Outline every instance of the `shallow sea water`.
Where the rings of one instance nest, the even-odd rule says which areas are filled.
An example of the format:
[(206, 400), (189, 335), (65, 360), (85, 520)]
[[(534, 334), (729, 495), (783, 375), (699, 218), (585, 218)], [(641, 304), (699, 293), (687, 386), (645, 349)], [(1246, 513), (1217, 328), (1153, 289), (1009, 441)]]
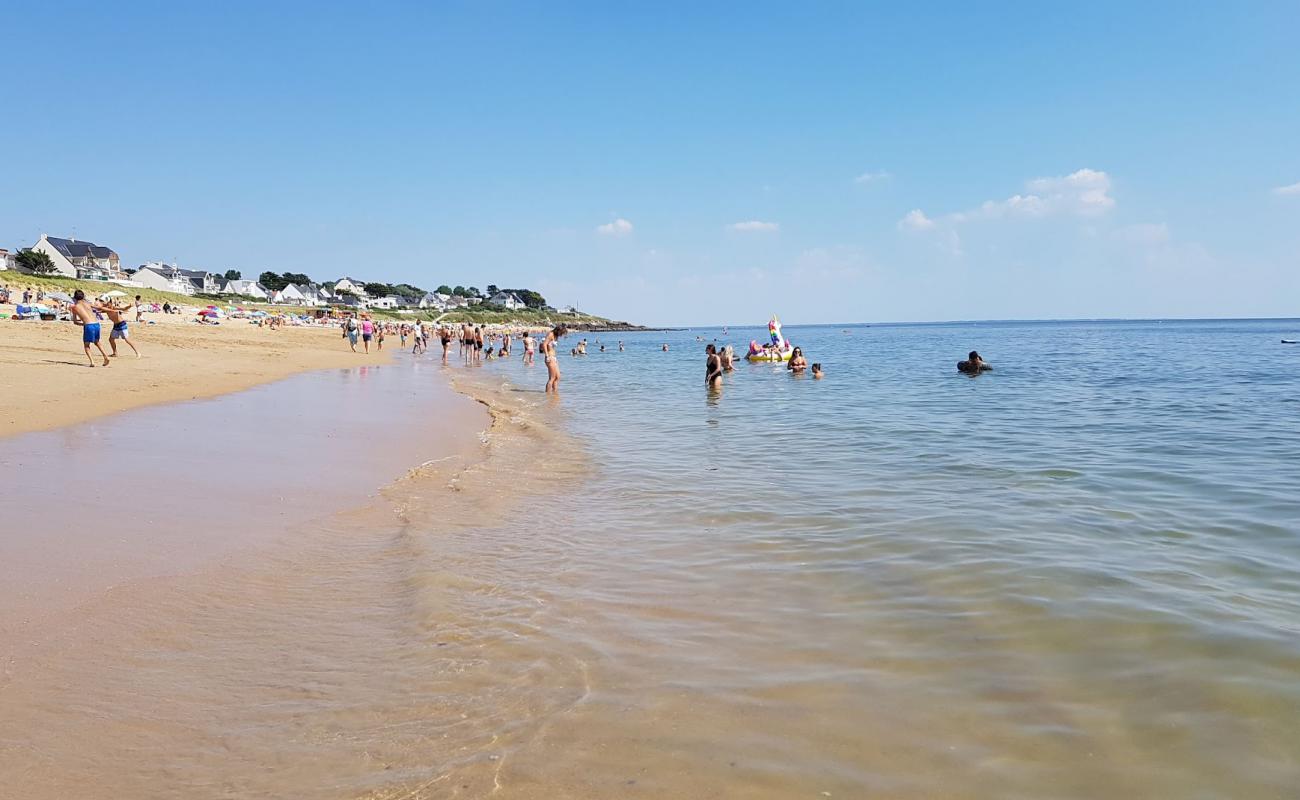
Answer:
[[(257, 553), (191, 576), (122, 586), (0, 682), (0, 795), (113, 797), (528, 798), (605, 797), (1292, 798), (1300, 779), (1300, 349), (1278, 344), (1300, 333), (1300, 321), (983, 324), (787, 328), (788, 336), (828, 369), (821, 382), (742, 361), (717, 393), (703, 387), (703, 337), (743, 346), (762, 329), (590, 335), (586, 358), (564, 357), (560, 400), (539, 393), (545, 370), (512, 360), (464, 369), (453, 351), (449, 376), (493, 410), (481, 458), (424, 464), (363, 508), (310, 521)], [(957, 375), (954, 362), (974, 347), (996, 367), (976, 379)], [(416, 392), (438, 359), (426, 356), (411, 373)]]
[[(1012, 323), (788, 328), (787, 335), (828, 371), (821, 381), (742, 361), (717, 393), (704, 389), (703, 338), (745, 347), (762, 329), (589, 336), (588, 357), (563, 357), (563, 425), (584, 440), (594, 468), (578, 493), (537, 505), (563, 522), (541, 535), (565, 569), (543, 571), (569, 599), (548, 635), (589, 642), (601, 655), (590, 668), (597, 691), (549, 734), (540, 758), (579, 761), (575, 774), (609, 774), (609, 746), (628, 756), (663, 794), (787, 796), (802, 794), (973, 797), (1285, 797), (1300, 785), (1300, 348), (1279, 344), (1300, 330), (1297, 321), (1255, 322)], [(955, 361), (977, 348), (996, 369), (975, 379), (955, 373)], [(479, 369), (530, 386), (538, 383), (516, 362)]]

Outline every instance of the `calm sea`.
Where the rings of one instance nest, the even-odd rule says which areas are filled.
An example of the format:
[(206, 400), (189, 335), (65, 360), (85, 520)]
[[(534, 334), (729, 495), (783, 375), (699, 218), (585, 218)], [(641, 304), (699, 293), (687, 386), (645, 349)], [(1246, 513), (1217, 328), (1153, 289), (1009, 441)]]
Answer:
[[(1300, 348), (1300, 321), (987, 323), (787, 328), (827, 377), (791, 376), (779, 365), (739, 363), (718, 392), (704, 387), (705, 340), (744, 347), (765, 328), (590, 335), (587, 357), (562, 356), (562, 397), (541, 394), (546, 369), (511, 359), (472, 367), (404, 354), (385, 366), (315, 373), (224, 398), (136, 412), (26, 439), (6, 474), (26, 510), (59, 504), (54, 469), (78, 486), (95, 487), (108, 459), (145, 488), (166, 468), (167, 502), (144, 496), (135, 534), (19, 528), (8, 540), (90, 572), (89, 550), (111, 558), (223, 546), (221, 564), (198, 569), (187, 556), (112, 585), (40, 637), (39, 624), (17, 628), (18, 660), (0, 658), (0, 797), (425, 799), (444, 798), (967, 798), (971, 800), (1296, 798), (1300, 780)], [(244, 418), (260, 423), (216, 436), (183, 468), (157, 458), (154, 442)], [(996, 368), (974, 379), (957, 374), (954, 363), (975, 348)], [(448, 450), (448, 424), (466, 436), (468, 451)], [(492, 414), (448, 391), (446, 378), (484, 403)], [(244, 501), (214, 506), (209, 483)], [(420, 464), (364, 502), (357, 496)]]
[[(521, 579), (567, 599), (547, 635), (590, 647), (608, 696), (568, 715), (569, 745), (593, 738), (636, 752), (669, 793), (686, 785), (744, 796), (845, 796), (1118, 797), (1295, 797), (1300, 778), (1300, 348), (1279, 341), (1300, 337), (1300, 320), (998, 323), (787, 327), (787, 336), (827, 371), (823, 381), (789, 374), (780, 366), (740, 362), (717, 393), (704, 387), (704, 342), (732, 343), (741, 354), (763, 327), (588, 335), (588, 357), (563, 356), (561, 423), (585, 442), (594, 466), (580, 491), (534, 505), (546, 578)], [(478, 371), (531, 389), (544, 379), (515, 360)], [(975, 379), (957, 374), (954, 363), (976, 348), (996, 369)], [(606, 753), (597, 750), (572, 769), (600, 774)]]

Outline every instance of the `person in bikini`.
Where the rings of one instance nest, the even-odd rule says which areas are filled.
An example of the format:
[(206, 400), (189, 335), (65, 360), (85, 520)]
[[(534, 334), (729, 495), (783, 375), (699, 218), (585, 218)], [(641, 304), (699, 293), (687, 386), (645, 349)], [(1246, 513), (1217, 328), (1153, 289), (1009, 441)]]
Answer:
[(523, 338), (524, 350), (523, 364), (530, 366), (534, 364), (534, 360), (535, 342), (530, 331), (525, 331)]
[(556, 342), (568, 332), (565, 326), (559, 325), (547, 334), (541, 345), (541, 351), (544, 357), (544, 361), (548, 369), (548, 378), (545, 391), (558, 393), (558, 384), (561, 378), (556, 351)]
[(86, 301), (84, 290), (77, 289), (74, 294), (74, 304), (71, 309), (75, 324), (81, 326), (83, 330), (83, 347), (91, 368), (96, 366), (90, 352), (90, 347), (93, 343), (104, 360), (102, 366), (110, 366), (110, 362), (107, 354), (100, 343), (100, 336), (101, 332), (99, 319), (95, 313), (100, 308)]
[[(129, 337), (128, 322), (122, 316), (129, 308), (120, 308), (108, 301), (95, 307), (104, 313), (113, 324), (110, 334), (111, 357), (117, 357), (117, 343), (119, 339), (125, 342), (134, 352), (137, 358), (140, 358), (140, 353)], [(101, 297), (101, 302), (107, 299)]]

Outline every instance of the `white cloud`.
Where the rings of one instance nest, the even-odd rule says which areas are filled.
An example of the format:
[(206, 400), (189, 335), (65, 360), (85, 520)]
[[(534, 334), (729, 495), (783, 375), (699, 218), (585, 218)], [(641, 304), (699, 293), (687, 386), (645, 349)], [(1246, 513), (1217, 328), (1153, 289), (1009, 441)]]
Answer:
[(897, 224), (900, 230), (913, 231), (923, 231), (932, 229), (936, 226), (936, 222), (932, 219), (928, 218), (920, 209), (913, 209), (904, 216)]
[(1291, 195), (1300, 195), (1300, 181), (1289, 185), (1277, 187), (1272, 190), (1273, 194), (1284, 196)]
[(891, 175), (888, 171), (872, 171), (868, 170), (854, 178), (854, 182), (858, 184), (865, 184), (877, 181), (890, 179)]
[(1010, 217), (1024, 217), (1035, 218), (1058, 214), (1085, 216), (1097, 216), (1110, 210), (1116, 203), (1109, 193), (1111, 186), (1110, 178), (1105, 172), (1088, 169), (1081, 169), (1067, 176), (1037, 178), (1026, 182), (1027, 194), (1016, 194), (1002, 201), (987, 201), (974, 209), (949, 215), (952, 222), (959, 222)]
[[(1115, 206), (1115, 199), (1110, 195), (1111, 181), (1106, 172), (1084, 168), (1065, 176), (1036, 178), (1026, 182), (1026, 193), (1018, 193), (1003, 200), (990, 200), (973, 209), (952, 213), (940, 218), (938, 222), (960, 223), (1007, 218), (1038, 218), (1055, 215), (1094, 217), (1105, 214)], [(910, 213), (900, 225), (912, 230), (930, 229), (936, 223), (917, 210)]]
[(619, 218), (609, 223), (597, 226), (596, 230), (599, 234), (609, 236), (622, 236), (632, 233), (633, 227), (631, 222), (623, 218)]
[(733, 223), (727, 227), (731, 230), (741, 232), (774, 232), (779, 230), (779, 224), (775, 222), (769, 222), (754, 220)]

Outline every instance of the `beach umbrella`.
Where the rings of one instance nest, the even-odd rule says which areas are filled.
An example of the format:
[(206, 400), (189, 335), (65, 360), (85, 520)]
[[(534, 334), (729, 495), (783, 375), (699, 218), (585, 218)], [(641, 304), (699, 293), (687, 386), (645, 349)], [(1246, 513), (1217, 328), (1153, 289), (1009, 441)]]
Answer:
[(218, 316), (218, 312), (210, 308), (206, 308), (208, 309), (203, 309), (196, 313), (200, 316)]

